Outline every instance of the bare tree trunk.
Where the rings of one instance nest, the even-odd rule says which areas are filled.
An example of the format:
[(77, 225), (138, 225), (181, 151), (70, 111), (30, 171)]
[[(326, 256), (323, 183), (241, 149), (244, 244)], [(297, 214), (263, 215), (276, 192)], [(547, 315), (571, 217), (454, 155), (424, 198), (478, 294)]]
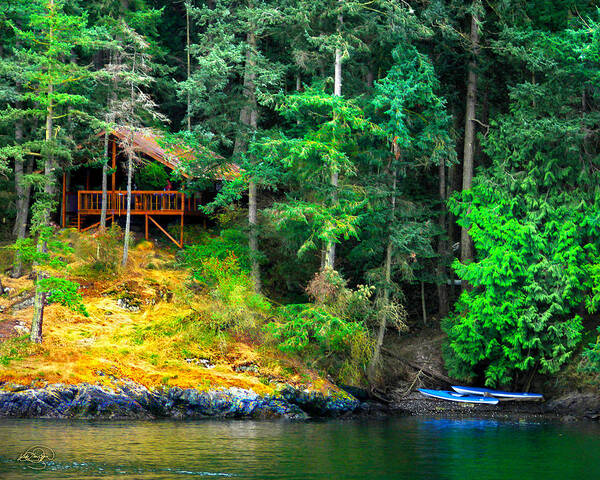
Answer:
[[(24, 166), (24, 162), (22, 158), (15, 158), (15, 179), (16, 207), (17, 211), (13, 233), (17, 240), (23, 240), (26, 235), (28, 214), (29, 208), (31, 186), (25, 184)], [(20, 256), (17, 251), (12, 271), (12, 278), (19, 278), (22, 274), (22, 262)], [(21, 143), (23, 136), (23, 123), (20, 118), (15, 125), (15, 139), (17, 143)]]
[(424, 326), (427, 326), (427, 312), (426, 308), (425, 291), (425, 284), (422, 280), (420, 283), (421, 289), (421, 294), (422, 312), (423, 322)]
[[(478, 12), (481, 6), (480, 0), (474, 0), (473, 5), (474, 11), (471, 18), (471, 30), (470, 35), (472, 60), (469, 62), (468, 69), (467, 98), (466, 104), (465, 125), (464, 152), (463, 155), (463, 182), (462, 187), (463, 191), (470, 189), (472, 185), (474, 148), (475, 126), (477, 99), (477, 86), (478, 82), (477, 63), (477, 57), (479, 54), (479, 25), (480, 21)], [(470, 262), (473, 258), (473, 251), (472, 242), (468, 233), (468, 229), (464, 227), (461, 230), (461, 262)]]
[[(374, 383), (378, 365), (380, 360), (381, 351), (387, 326), (387, 312), (380, 314), (380, 320), (376, 342), (374, 348), (373, 354), (369, 362), (367, 369), (367, 377), (370, 384)], [(391, 290), (391, 274), (393, 247), (390, 233), (387, 244), (385, 261), (384, 266), (384, 273), (385, 283), (383, 301), (384, 308), (388, 306), (390, 302)], [(397, 177), (397, 169), (394, 168), (392, 174), (393, 184), (392, 184), (391, 211), (389, 226), (393, 225), (395, 218), (396, 199)]]
[(104, 135), (104, 162), (102, 168), (102, 196), (101, 203), (102, 201), (101, 209), (100, 230), (106, 230), (107, 204), (108, 197), (107, 192), (107, 187), (108, 158), (109, 135), (108, 128), (107, 128)]
[[(247, 151), (248, 145), (248, 133), (257, 131), (258, 113), (255, 86), (256, 74), (255, 70), (256, 66), (255, 52), (257, 45), (257, 40), (254, 31), (250, 31), (247, 35), (248, 49), (246, 53), (246, 59), (243, 91), (246, 99), (246, 103), (240, 112), (240, 122), (247, 130), (237, 136), (234, 148), (234, 153), (239, 153)], [(251, 258), (251, 269), (254, 288), (256, 292), (260, 292), (261, 288), (261, 283), (260, 268), (258, 256), (257, 205), (257, 185), (253, 178), (250, 178), (248, 187), (249, 199), (248, 212), (249, 234), (249, 247)]]
[[(185, 5), (186, 11), (186, 39), (187, 71), (187, 79), (189, 83), (191, 75), (191, 70), (190, 47), (190, 23), (189, 14), (190, 6), (186, 1)], [(188, 85), (187, 98), (187, 130), (191, 132), (191, 108), (189, 87)]]
[[(124, 235), (123, 254), (121, 263), (124, 268), (127, 263), (128, 258), (129, 240), (130, 233), (131, 213), (132, 181), (133, 167), (133, 161), (132, 154), (131, 151), (128, 155), (127, 185), (127, 196), (126, 223)], [(133, 139), (130, 140), (133, 142)]]
[(374, 86), (374, 76), (373, 69), (371, 64), (369, 64), (366, 79), (366, 83), (368, 88), (373, 88)]
[[(341, 96), (342, 80), (342, 57), (341, 50), (338, 46), (335, 51), (334, 76), (334, 96)], [(334, 269), (335, 267), (335, 252), (336, 246), (335, 242), (331, 241), (327, 244), (325, 263), (325, 266)], [(334, 205), (337, 201), (337, 191), (339, 180), (338, 175), (338, 171), (334, 169), (331, 173), (330, 182), (332, 189), (332, 202)], [(341, 26), (343, 22), (343, 17), (340, 13), (338, 17), (338, 31), (341, 30)], [(343, 2), (340, 0), (340, 4)]]
[[(437, 288), (438, 294), (438, 310), (440, 319), (446, 316), (449, 310), (448, 294), (448, 290), (446, 282), (446, 276), (445, 259), (448, 252), (447, 243), (442, 234), (438, 241), (438, 264), (437, 268), (438, 284)], [(439, 167), (439, 192), (441, 203), (441, 208), (439, 220), (440, 227), (443, 232), (447, 230), (446, 219), (446, 183), (445, 160), (441, 159)]]
[[(121, 263), (123, 267), (125, 267), (128, 259), (129, 241), (131, 217), (132, 177), (133, 173), (133, 145), (134, 133), (133, 128), (130, 128), (130, 134), (127, 152), (128, 163), (127, 176), (127, 191), (126, 224), (124, 238), (122, 262)], [(134, 99), (135, 97), (134, 83), (132, 79), (130, 87), (131, 117), (133, 117), (133, 110), (135, 103)], [(136, 57), (134, 52), (132, 68), (132, 73), (135, 74), (136, 62)]]
[(251, 271), (253, 281), (256, 293), (259, 293), (261, 289), (261, 284), (260, 269), (258, 259), (256, 256), (258, 252), (257, 217), (256, 192), (257, 188), (256, 183), (250, 179), (249, 186), (249, 217), (248, 215), (250, 229), (249, 234), (249, 245), (250, 251), (253, 256), (252, 260)]

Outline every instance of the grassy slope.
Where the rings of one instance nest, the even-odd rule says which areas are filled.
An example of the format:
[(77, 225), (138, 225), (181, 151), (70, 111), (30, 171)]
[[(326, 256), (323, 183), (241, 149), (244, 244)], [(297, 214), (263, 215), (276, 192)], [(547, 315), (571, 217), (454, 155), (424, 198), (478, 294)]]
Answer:
[[(49, 382), (110, 384), (107, 375), (134, 380), (150, 388), (165, 385), (205, 389), (232, 386), (251, 389), (262, 394), (271, 393), (278, 382), (309, 385), (313, 388), (327, 388), (328, 384), (295, 360), (286, 356), (263, 342), (260, 334), (216, 332), (210, 325), (212, 316), (220, 307), (207, 294), (184, 288), (189, 272), (172, 268), (174, 258), (168, 252), (156, 250), (146, 242), (131, 251), (128, 269), (118, 276), (103, 280), (77, 279), (83, 286), (82, 291), (89, 314), (87, 318), (58, 305), (47, 306), (44, 321), (44, 341), (42, 345), (30, 345), (24, 337), (10, 339), (0, 344), (0, 381), (28, 384), (35, 380)], [(10, 307), (17, 297), (33, 289), (32, 281), (24, 277), (16, 280), (0, 276), (5, 287), (14, 288), (9, 297), (0, 297), (0, 306)], [(23, 322), (28, 329), (33, 311), (30, 307), (0, 316), (4, 328), (12, 330), (15, 322)], [(128, 312), (116, 304), (120, 297), (140, 303), (140, 312)], [(206, 368), (198, 364), (199, 359), (208, 359), (215, 368)], [(256, 366), (258, 371), (236, 371), (241, 366)]]

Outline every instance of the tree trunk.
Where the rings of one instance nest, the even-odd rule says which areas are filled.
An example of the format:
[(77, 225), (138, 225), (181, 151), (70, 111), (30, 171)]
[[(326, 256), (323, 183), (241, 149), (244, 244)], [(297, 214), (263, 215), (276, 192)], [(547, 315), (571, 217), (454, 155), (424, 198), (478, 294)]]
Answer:
[[(127, 184), (127, 198), (126, 219), (126, 223), (124, 237), (123, 251), (122, 262), (122, 266), (125, 267), (127, 263), (128, 258), (129, 238), (130, 234), (131, 212), (131, 200), (133, 165), (133, 159), (132, 157), (133, 153), (129, 151), (128, 156)], [(132, 146), (133, 142), (133, 138), (130, 139)]]
[[(17, 240), (23, 240), (26, 235), (28, 214), (29, 208), (31, 186), (25, 184), (24, 166), (24, 162), (22, 158), (15, 158), (15, 179), (16, 207), (17, 211), (13, 233)], [(15, 258), (12, 274), (12, 278), (19, 278), (22, 274), (22, 262), (20, 256), (17, 251)], [(20, 118), (15, 125), (15, 139), (17, 144), (21, 143), (23, 136), (23, 123)]]
[[(448, 242), (441, 234), (438, 240), (438, 264), (437, 268), (438, 284), (437, 288), (438, 296), (438, 311), (440, 319), (446, 316), (449, 310), (448, 293), (445, 262), (446, 257), (448, 253)], [(443, 232), (447, 230), (446, 219), (446, 185), (445, 162), (442, 158), (439, 167), (439, 191), (441, 206), (439, 221), (440, 227)]]
[(249, 214), (248, 218), (249, 220), (249, 248), (252, 255), (252, 263), (251, 267), (252, 271), (252, 277), (256, 293), (260, 293), (261, 288), (260, 268), (257, 256), (258, 252), (257, 218), (256, 217), (257, 213), (256, 196), (256, 183), (250, 179), (249, 186)]
[[(191, 75), (191, 69), (190, 46), (190, 28), (189, 9), (189, 5), (186, 1), (185, 5), (186, 13), (186, 39), (187, 71), (187, 79), (189, 83)], [(189, 87), (188, 85), (187, 98), (187, 130), (191, 132), (191, 108)]]
[[(133, 128), (130, 128), (130, 133), (129, 142), (127, 150), (128, 165), (127, 174), (127, 191), (126, 224), (124, 238), (122, 262), (122, 266), (125, 267), (128, 259), (129, 239), (130, 234), (131, 212), (131, 199), (133, 167), (133, 142), (134, 132)], [(133, 107), (135, 103), (134, 99), (135, 95), (134, 84), (132, 79), (130, 87), (131, 116), (133, 119)], [(135, 76), (136, 57), (134, 53), (132, 68), (132, 72)]]
[[(374, 384), (379, 360), (380, 362), (381, 351), (387, 326), (387, 319), (386, 314), (381, 314), (377, 337), (373, 354), (369, 362), (367, 369), (367, 377), (370, 384)], [(388, 306), (390, 302), (391, 290), (391, 275), (393, 246), (390, 232), (387, 243), (384, 267), (384, 273), (385, 283), (383, 301), (384, 308)], [(395, 218), (396, 199), (397, 177), (397, 171), (394, 167), (392, 175), (393, 182), (392, 186), (391, 211), (389, 226), (393, 225)]]
[[(257, 40), (254, 31), (250, 31), (247, 35), (248, 48), (246, 52), (246, 59), (243, 90), (245, 98), (245, 104), (240, 112), (240, 122), (244, 127), (245, 131), (242, 132), (237, 136), (234, 148), (234, 153), (239, 153), (246, 152), (248, 147), (248, 136), (257, 130), (258, 111), (255, 87), (256, 71), (255, 73), (256, 61), (254, 53), (257, 46)], [(253, 178), (250, 178), (248, 188), (249, 198), (248, 213), (249, 235), (249, 247), (251, 258), (251, 265), (252, 277), (255, 291), (260, 292), (261, 287), (260, 268), (258, 256), (257, 203), (257, 185)]]
[(425, 284), (422, 280), (420, 283), (421, 289), (421, 296), (422, 310), (422, 314), (423, 322), (424, 326), (427, 326), (427, 312), (426, 308), (425, 291)]
[[(477, 59), (479, 52), (479, 25), (480, 21), (478, 13), (481, 6), (480, 0), (474, 0), (473, 5), (474, 11), (471, 18), (471, 30), (470, 35), (472, 60), (469, 62), (468, 69), (467, 98), (466, 104), (465, 125), (464, 152), (463, 155), (463, 178), (462, 191), (468, 190), (472, 187), (474, 147), (476, 108), (477, 102), (477, 86), (478, 82), (477, 65)], [(461, 262), (470, 262), (473, 258), (473, 252), (472, 243), (467, 228), (462, 227), (461, 232)]]
[(108, 196), (107, 193), (107, 182), (108, 162), (109, 154), (108, 150), (109, 142), (109, 132), (107, 126), (104, 136), (104, 162), (102, 168), (102, 189), (100, 229), (102, 231), (106, 229), (107, 205)]
[[(13, 234), (17, 240), (21, 240), (25, 238), (27, 226), (27, 221), (29, 208), (31, 185), (25, 185), (24, 172), (24, 161), (22, 157), (15, 158), (15, 175), (16, 213), (15, 224), (13, 230)], [(16, 144), (22, 143), (23, 137), (23, 122), (22, 118), (18, 118), (15, 123), (15, 140)], [(22, 274), (22, 261), (17, 251), (12, 272), (13, 278), (19, 278)], [(20, 100), (16, 102), (16, 109), (22, 109), (22, 103)], [(22, 85), (19, 82), (16, 89), (20, 90)], [(17, 39), (17, 48), (21, 42)], [(17, 21), (19, 27), (21, 22)]]
[[(334, 96), (341, 96), (342, 80), (342, 57), (340, 48), (336, 48), (335, 52), (334, 75)], [(335, 253), (336, 245), (334, 241), (329, 241), (327, 245), (325, 260), (325, 266), (334, 269), (335, 267)], [(337, 202), (337, 190), (339, 181), (338, 172), (335, 168), (331, 173), (330, 182), (332, 189), (332, 206)], [(341, 13), (338, 17), (338, 31), (340, 31), (343, 20)]]
[[(42, 331), (45, 299), (45, 294), (40, 287), (40, 282), (45, 274), (37, 267), (34, 300), (34, 309), (30, 333), (30, 341), (36, 343), (42, 343)], [(54, 161), (53, 154), (49, 153), (45, 162), (44, 174), (45, 178), (44, 195), (46, 201), (51, 203), (54, 193)], [(53, 104), (52, 100), (53, 92), (53, 84), (48, 85), (48, 102), (45, 133), (45, 140), (47, 144), (52, 140), (53, 132)], [(50, 209), (48, 205), (41, 219), (41, 228), (48, 226), (50, 221)], [(46, 251), (47, 246), (40, 236), (37, 246), (38, 252)], [(53, 1), (50, 0), (49, 5), (53, 8)], [(52, 29), (49, 34), (52, 35)]]
[(373, 88), (374, 86), (374, 75), (372, 65), (369, 65), (366, 78), (366, 83), (368, 88)]

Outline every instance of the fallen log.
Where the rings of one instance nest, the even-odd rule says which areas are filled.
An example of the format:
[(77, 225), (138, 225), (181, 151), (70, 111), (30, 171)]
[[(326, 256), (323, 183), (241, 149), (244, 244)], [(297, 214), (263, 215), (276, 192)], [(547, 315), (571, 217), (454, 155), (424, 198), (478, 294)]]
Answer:
[(443, 382), (449, 385), (453, 385), (460, 384), (458, 380), (448, 377), (440, 373), (434, 371), (426, 367), (401, 357), (393, 352), (382, 346), (382, 351), (388, 355), (402, 362), (417, 371), (421, 371), (427, 375), (435, 379)]

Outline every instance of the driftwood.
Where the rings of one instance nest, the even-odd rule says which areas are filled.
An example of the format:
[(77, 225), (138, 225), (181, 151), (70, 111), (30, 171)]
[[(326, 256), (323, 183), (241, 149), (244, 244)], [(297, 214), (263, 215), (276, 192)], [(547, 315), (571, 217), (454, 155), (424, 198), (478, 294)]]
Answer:
[(375, 388), (371, 388), (369, 392), (370, 396), (375, 399), (382, 403), (389, 404), (390, 404), (394, 401), (390, 399), (386, 393), (380, 390)]
[(391, 351), (386, 348), (382, 347), (382, 351), (388, 355), (402, 362), (417, 371), (420, 371), (428, 376), (445, 383), (451, 385), (460, 383), (456, 380), (439, 373), (435, 372), (428, 368), (421, 365), (417, 364), (398, 355)]

